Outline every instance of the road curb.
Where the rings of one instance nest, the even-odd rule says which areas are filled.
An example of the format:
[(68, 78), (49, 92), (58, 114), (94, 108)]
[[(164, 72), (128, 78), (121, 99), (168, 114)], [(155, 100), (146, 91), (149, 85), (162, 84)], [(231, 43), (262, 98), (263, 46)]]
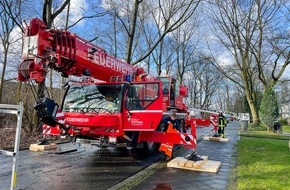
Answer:
[[(132, 185), (134, 186), (138, 184), (133, 184), (135, 183), (133, 182), (137, 180), (137, 179), (142, 177), (142, 181), (144, 180), (153, 173), (154, 173), (156, 168), (162, 164), (165, 164), (165, 162), (163, 162), (160, 160), (155, 163), (149, 166), (128, 178), (124, 180), (110, 188), (107, 190), (117, 190), (128, 189), (128, 186), (132, 187)], [(140, 182), (137, 183), (139, 184)]]

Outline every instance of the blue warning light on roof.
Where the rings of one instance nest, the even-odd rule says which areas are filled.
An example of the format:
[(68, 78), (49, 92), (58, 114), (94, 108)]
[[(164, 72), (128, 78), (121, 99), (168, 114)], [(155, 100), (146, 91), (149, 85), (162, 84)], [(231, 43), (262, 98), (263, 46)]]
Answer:
[(126, 75), (126, 82), (131, 82), (131, 75)]

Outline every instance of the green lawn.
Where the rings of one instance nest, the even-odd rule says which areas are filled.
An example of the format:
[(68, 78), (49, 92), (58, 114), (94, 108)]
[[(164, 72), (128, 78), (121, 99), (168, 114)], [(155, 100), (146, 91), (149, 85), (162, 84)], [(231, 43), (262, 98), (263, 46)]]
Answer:
[(271, 139), (284, 140), (290, 140), (290, 135), (286, 135), (280, 134), (264, 131), (251, 131), (250, 133), (246, 132), (240, 132), (240, 136), (242, 137), (246, 137), (261, 138)]
[(238, 190), (259, 190), (268, 189), (275, 190), (290, 189), (290, 151), (288, 147), (288, 140), (277, 139), (278, 135), (274, 135), (274, 140), (271, 134), (268, 138), (266, 134), (258, 135), (260, 134), (254, 134), (254, 136), (241, 136), (241, 140), (238, 143)]
[(289, 132), (290, 134), (290, 126), (289, 125), (285, 125), (282, 127), (282, 131), (285, 132)]

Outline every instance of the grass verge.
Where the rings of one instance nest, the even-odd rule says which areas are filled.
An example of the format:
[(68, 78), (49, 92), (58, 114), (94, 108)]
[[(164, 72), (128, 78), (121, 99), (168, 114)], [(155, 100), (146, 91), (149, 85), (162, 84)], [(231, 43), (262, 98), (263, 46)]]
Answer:
[(268, 136), (265, 134), (248, 134), (247, 136), (243, 135), (238, 143), (238, 190), (261, 189), (288, 189), (290, 186), (290, 152), (288, 146), (288, 139), (284, 139), (278, 135), (274, 135), (274, 140), (272, 135)]
[(156, 172), (158, 169), (166, 167), (166, 163), (165, 162), (161, 163), (163, 162), (155, 164), (154, 164), (149, 168), (148, 168), (141, 172), (133, 176), (132, 177), (127, 179), (125, 183), (123, 183), (119, 186), (117, 186), (113, 189), (120, 190), (129, 190), (136, 186), (144, 180)]
[(245, 137), (262, 138), (270, 139), (283, 140), (290, 140), (290, 136), (288, 135), (283, 135), (275, 133), (269, 133), (265, 131), (251, 131), (253, 132), (248, 133), (250, 132), (241, 132), (240, 135), (241, 137)]
[(290, 126), (288, 125), (283, 125), (282, 129), (284, 133), (285, 132), (290, 133)]

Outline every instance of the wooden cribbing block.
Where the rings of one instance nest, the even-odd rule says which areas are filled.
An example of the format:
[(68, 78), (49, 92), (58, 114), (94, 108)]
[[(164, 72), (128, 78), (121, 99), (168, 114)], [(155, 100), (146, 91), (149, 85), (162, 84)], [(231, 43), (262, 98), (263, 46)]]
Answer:
[(51, 150), (57, 149), (57, 144), (42, 145), (35, 144), (31, 144), (29, 148), (31, 151), (36, 151), (36, 152), (40, 151)]
[(214, 141), (220, 141), (221, 138), (219, 137), (209, 137), (209, 140)]
[(225, 141), (229, 141), (229, 138), (220, 138), (220, 141), (227, 142)]
[(188, 160), (182, 157), (176, 157), (176, 158), (169, 162), (167, 164), (168, 167), (173, 167), (183, 165), (184, 167), (184, 164), (187, 160), (188, 162)]
[(214, 137), (209, 137), (209, 140), (214, 141), (228, 141), (229, 139), (228, 138)]
[(203, 140), (210, 140), (209, 137), (210, 136), (204, 136)]
[(201, 169), (201, 168), (205, 163), (208, 159), (208, 156), (201, 156), (201, 157), (203, 160), (196, 161), (193, 165), (193, 168), (197, 169)]
[(214, 137), (210, 136), (206, 136), (202, 139), (204, 140), (215, 141), (229, 141), (229, 138)]
[(178, 163), (178, 166), (184, 167), (186, 163), (188, 160), (188, 159), (181, 157), (181, 158)]
[(209, 160), (207, 160), (201, 168), (201, 170), (204, 170), (210, 172), (214, 172), (214, 173), (218, 172), (219, 169), (221, 165), (221, 162), (217, 161)]
[[(204, 159), (204, 160), (197, 161), (187, 160), (185, 163), (184, 160), (186, 158), (180, 157), (174, 158), (174, 159), (167, 163), (167, 167), (171, 167), (175, 168), (191, 170), (196, 171), (210, 172), (217, 173), (221, 165), (221, 162), (217, 161), (208, 160), (208, 157), (206, 156), (198, 156), (200, 157)], [(182, 166), (183, 165), (185, 166)]]
[(185, 167), (193, 167), (193, 165), (195, 162), (196, 161), (189, 160), (185, 163)]

